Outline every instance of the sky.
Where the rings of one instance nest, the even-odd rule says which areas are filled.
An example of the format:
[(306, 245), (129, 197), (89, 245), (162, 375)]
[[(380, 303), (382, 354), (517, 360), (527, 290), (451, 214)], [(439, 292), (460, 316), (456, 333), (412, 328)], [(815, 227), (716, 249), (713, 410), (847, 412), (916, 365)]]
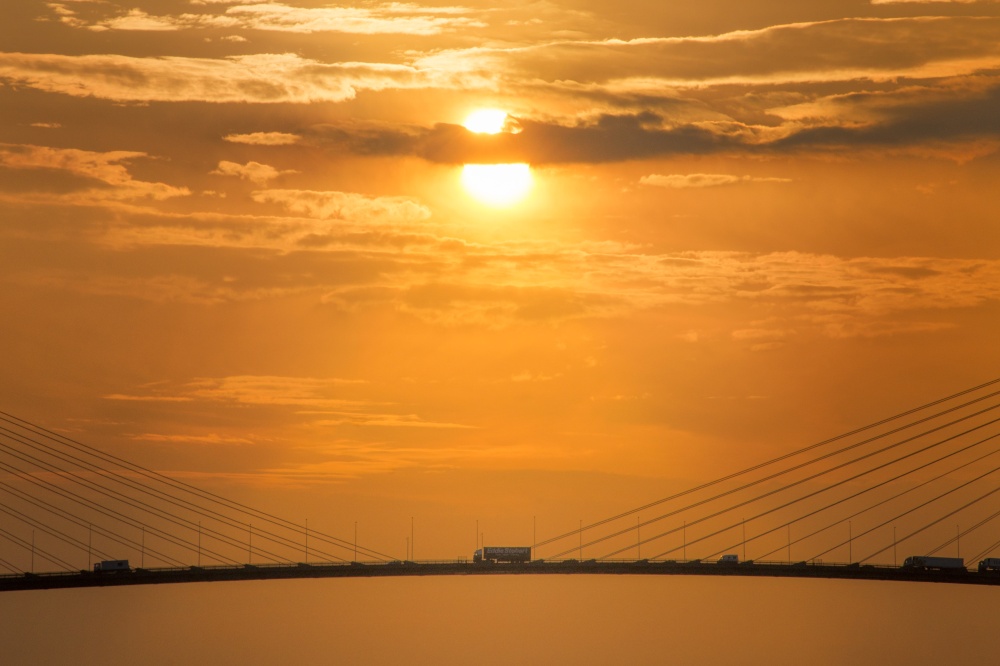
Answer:
[[(448, 3), (195, 0), (24, 0), (0, 5), (0, 348), (4, 349), (0, 409), (181, 479), (344, 535), (359, 521), (363, 541), (400, 554), (415, 522), (414, 555), (438, 558), (472, 550), (476, 531), (488, 542), (521, 543), (623, 510), (995, 377), (999, 359), (1000, 233), (995, 182), (1000, 174), (1000, 4), (990, 1), (645, 2), (588, 0)], [(484, 109), (490, 122), (479, 128), (467, 119)]]

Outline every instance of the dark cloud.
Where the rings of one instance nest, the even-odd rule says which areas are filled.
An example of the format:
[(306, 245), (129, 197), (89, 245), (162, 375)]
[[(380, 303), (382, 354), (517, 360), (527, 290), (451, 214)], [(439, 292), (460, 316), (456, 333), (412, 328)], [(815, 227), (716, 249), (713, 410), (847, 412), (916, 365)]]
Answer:
[(429, 128), (380, 128), (358, 129), (328, 126), (314, 128), (315, 139), (361, 155), (411, 155), (442, 164), (527, 162), (536, 165), (568, 163), (606, 163), (674, 155), (799, 153), (814, 150), (853, 150), (866, 147), (915, 148), (931, 142), (1000, 139), (1000, 85), (975, 94), (957, 93), (955, 99), (941, 99), (939, 94), (903, 100), (884, 95), (880, 97), (881, 107), (872, 111), (872, 95), (859, 95), (837, 102), (839, 108), (849, 104), (860, 113), (876, 117), (865, 123), (845, 124), (837, 117), (790, 124), (786, 132), (769, 134), (763, 128), (737, 121), (668, 125), (661, 115), (647, 111), (633, 114), (603, 115), (588, 124), (567, 125), (524, 119), (518, 121), (522, 132), (491, 135), (475, 134), (456, 124), (439, 124)]
[(383, 129), (353, 131), (332, 127), (316, 128), (320, 140), (362, 155), (414, 155), (432, 162), (448, 164), (526, 162), (534, 164), (613, 162), (667, 154), (695, 154), (715, 152), (733, 143), (725, 135), (694, 125), (687, 125), (659, 130), (660, 116), (647, 112), (637, 114), (601, 116), (594, 124), (570, 126), (527, 120), (520, 120), (521, 132), (490, 135), (472, 133), (460, 125), (438, 124), (431, 128), (399, 130)]
[(834, 147), (905, 147), (933, 141), (965, 140), (981, 138), (1000, 139), (1000, 85), (979, 94), (963, 98), (909, 104), (889, 110), (885, 120), (863, 127), (849, 127), (835, 126), (806, 128), (770, 145), (768, 149), (781, 151), (799, 148)]

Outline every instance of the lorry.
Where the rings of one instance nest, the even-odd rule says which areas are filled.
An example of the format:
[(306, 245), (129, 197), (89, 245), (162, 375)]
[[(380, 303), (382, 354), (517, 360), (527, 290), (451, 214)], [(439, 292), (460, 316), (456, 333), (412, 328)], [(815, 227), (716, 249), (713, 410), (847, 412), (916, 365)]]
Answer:
[(928, 570), (965, 570), (964, 558), (939, 557), (930, 556), (911, 556), (904, 560), (903, 567)]
[(93, 567), (94, 572), (130, 571), (129, 560), (105, 560), (95, 563)]
[(1000, 571), (1000, 558), (987, 558), (978, 562), (978, 572), (995, 571)]
[(491, 547), (484, 547), (475, 551), (473, 557), (473, 563), (526, 563), (531, 561), (531, 547), (496, 546)]

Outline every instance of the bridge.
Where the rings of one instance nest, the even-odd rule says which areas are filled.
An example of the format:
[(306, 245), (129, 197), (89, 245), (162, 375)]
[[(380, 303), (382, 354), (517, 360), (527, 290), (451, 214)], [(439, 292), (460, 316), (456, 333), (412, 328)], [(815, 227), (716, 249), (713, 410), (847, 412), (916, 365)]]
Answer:
[(464, 561), (364, 563), (287, 564), (141, 569), (104, 573), (88, 571), (9, 575), (0, 578), (0, 591), (79, 588), (84, 587), (112, 587), (125, 585), (317, 578), (335, 578), (464, 575), (696, 575), (865, 580), (949, 583), (982, 585), (1000, 585), (1000, 571), (971, 572), (966, 569), (940, 570), (878, 565), (763, 562), (750, 562), (734, 565), (703, 561), (593, 560), (584, 561), (568, 560), (549, 562), (543, 560), (519, 564), (475, 564)]
[(0, 570), (0, 591), (246, 580), (445, 575), (697, 575), (814, 578), (1000, 585), (1000, 559), (991, 557), (1000, 547), (996, 526), (1000, 438), (1000, 379), (995, 379), (707, 482), (533, 543), (527, 561), (475, 562), (463, 559), (430, 561), (401, 560), (351, 540), (327, 534), (190, 485), (8, 413), (0, 412)]

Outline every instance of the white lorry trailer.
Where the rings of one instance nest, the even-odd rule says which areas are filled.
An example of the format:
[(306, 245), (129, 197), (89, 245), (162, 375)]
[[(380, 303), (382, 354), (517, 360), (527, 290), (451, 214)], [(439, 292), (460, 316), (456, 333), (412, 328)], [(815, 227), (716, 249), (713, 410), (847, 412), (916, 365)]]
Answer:
[(484, 547), (475, 551), (473, 557), (473, 563), (526, 563), (531, 561), (531, 547), (512, 547), (508, 546), (498, 547), (497, 546), (489, 547)]
[(93, 567), (94, 572), (106, 572), (127, 571), (131, 570), (128, 560), (106, 560), (95, 563)]
[(930, 556), (911, 556), (904, 560), (903, 567), (928, 570), (965, 570), (964, 558), (939, 557)]

